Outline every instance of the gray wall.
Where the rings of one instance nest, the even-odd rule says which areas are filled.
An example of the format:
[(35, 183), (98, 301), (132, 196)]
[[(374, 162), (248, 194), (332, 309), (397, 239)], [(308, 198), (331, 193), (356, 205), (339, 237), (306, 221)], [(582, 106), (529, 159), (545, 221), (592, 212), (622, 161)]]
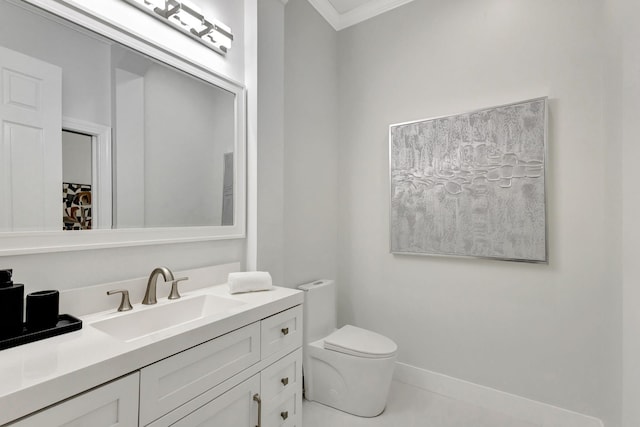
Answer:
[(290, 0), (284, 9), (281, 0), (261, 0), (259, 4), (258, 102), (260, 113), (258, 120), (258, 223), (257, 231), (258, 249), (257, 269), (271, 272), (276, 283), (291, 287), (321, 277), (336, 278), (337, 204), (337, 66), (336, 33), (305, 0)]
[[(340, 190), (339, 247), (340, 320), (376, 330), (392, 337), (399, 345), (402, 362), (601, 418), (610, 418), (609, 397), (613, 391), (610, 371), (618, 365), (617, 351), (609, 345), (617, 324), (616, 299), (609, 280), (610, 248), (605, 244), (610, 222), (604, 205), (610, 185), (617, 185), (606, 172), (603, 160), (607, 152), (603, 126), (603, 40), (595, 28), (602, 28), (602, 2), (580, 0), (507, 2), (495, 0), (417, 1), (339, 33)], [(388, 253), (388, 222), (387, 133), (389, 124), (517, 101), (545, 95), (550, 96), (549, 158), (547, 164), (547, 192), (550, 258), (549, 266), (465, 259), (395, 256)]]
[(612, 118), (611, 126), (614, 130), (613, 138), (618, 137), (621, 142), (621, 161), (615, 165), (622, 180), (621, 196), (622, 200), (622, 257), (619, 263), (622, 267), (623, 343), (623, 427), (634, 427), (640, 425), (640, 338), (640, 289), (638, 285), (640, 276), (640, 265), (638, 261), (638, 242), (640, 242), (640, 195), (638, 191), (638, 182), (640, 182), (640, 171), (635, 162), (640, 156), (640, 147), (637, 142), (640, 128), (640, 54), (637, 43), (640, 38), (640, 28), (637, 21), (640, 16), (640, 3), (635, 0), (612, 0), (613, 8), (617, 7), (617, 19), (613, 22), (616, 30), (612, 49), (618, 56), (620, 67), (614, 81), (616, 91), (613, 104), (608, 117)]
[(284, 81), (284, 6), (280, 0), (258, 0), (258, 56), (257, 61), (258, 71), (258, 111), (257, 136), (258, 140), (257, 153), (257, 244), (257, 269), (261, 271), (269, 271), (275, 283), (284, 284), (284, 267), (286, 260), (283, 255), (283, 243), (284, 224), (283, 151), (284, 113), (283, 109)]
[(72, 132), (64, 131), (62, 133), (62, 182), (92, 185), (92, 137)]
[[(617, 426), (634, 427), (640, 424), (640, 409), (637, 404), (640, 394), (640, 378), (637, 370), (635, 376), (631, 376), (632, 370), (623, 367), (623, 342), (640, 343), (636, 337), (623, 337), (623, 331), (626, 330), (638, 335), (640, 331), (633, 323), (623, 327), (623, 249), (623, 240), (630, 230), (627, 225), (623, 235), (623, 196), (624, 177), (628, 172), (623, 173), (622, 167), (623, 151), (622, 131), (624, 118), (623, 113), (622, 93), (624, 69), (628, 67), (623, 62), (623, 47), (622, 38), (630, 36), (628, 24), (637, 20), (625, 18), (623, 4), (635, 2), (635, 0), (608, 0), (604, 2), (603, 15), (604, 20), (603, 31), (605, 44), (604, 67), (604, 89), (605, 93), (603, 105), (604, 133), (606, 148), (603, 159), (608, 184), (604, 200), (605, 214), (608, 218), (604, 244), (609, 248), (607, 267), (607, 283), (612, 312), (616, 319), (610, 330), (609, 343), (606, 344), (618, 362), (608, 368), (610, 391), (603, 401), (606, 412), (611, 415), (606, 417), (606, 426)], [(640, 364), (640, 354), (636, 350), (631, 361), (636, 371)], [(638, 299), (629, 295), (629, 301), (637, 312)], [(632, 404), (623, 409), (624, 395), (631, 399)], [(633, 393), (623, 393), (623, 376), (628, 389)], [(635, 197), (628, 192), (624, 197), (630, 201)], [(630, 234), (633, 238), (637, 239), (638, 235)]]
[[(602, 1), (575, 0), (506, 2), (498, 0), (419, 0), (335, 34), (305, 0), (291, 0), (286, 8), (285, 63), (285, 245), (286, 263), (292, 263), (292, 283), (330, 273), (337, 262), (340, 320), (384, 333), (399, 343), (401, 362), (605, 419), (608, 426), (620, 424), (621, 299), (620, 264), (614, 257), (621, 254), (620, 148), (609, 148), (607, 141), (616, 132), (605, 124), (607, 103), (616, 103), (604, 83), (617, 75), (607, 67), (607, 31), (612, 27)], [(397, 256), (389, 254), (388, 124), (466, 111), (546, 95), (550, 97), (550, 123), (547, 185), (550, 265), (534, 265), (484, 260)], [(332, 130), (336, 119), (317, 120), (328, 117), (337, 110), (337, 133)], [(337, 181), (327, 172), (337, 166)]]
[(113, 75), (114, 123), (113, 135), (116, 144), (112, 153), (117, 166), (114, 172), (113, 187), (113, 224), (115, 228), (137, 228), (144, 227), (145, 211), (144, 187), (145, 183), (145, 156), (144, 147), (145, 143), (144, 78), (140, 75), (120, 68), (116, 68)]
[(338, 175), (337, 164), (339, 139), (337, 133), (338, 108), (337, 53), (336, 46), (338, 35), (305, 0), (289, 0), (285, 12), (285, 89), (284, 200), (284, 241), (285, 285), (292, 286), (320, 278), (335, 278), (337, 273), (337, 220), (339, 211), (346, 207), (338, 203)]
[(233, 152), (234, 144), (235, 121), (234, 94), (176, 71), (172, 68), (154, 64), (148, 68), (144, 76), (145, 152), (144, 168), (145, 174), (144, 194), (138, 195), (145, 200), (145, 227), (151, 227), (221, 225), (224, 152)]

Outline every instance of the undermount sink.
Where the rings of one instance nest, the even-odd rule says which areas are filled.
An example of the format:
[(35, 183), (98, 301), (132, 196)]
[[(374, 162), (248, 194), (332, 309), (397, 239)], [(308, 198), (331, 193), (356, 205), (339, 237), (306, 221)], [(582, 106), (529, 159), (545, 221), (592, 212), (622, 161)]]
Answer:
[(158, 332), (169, 329), (200, 319), (225, 312), (244, 304), (243, 302), (211, 295), (201, 295), (173, 301), (166, 301), (157, 305), (149, 306), (144, 306), (135, 311), (95, 322), (92, 326), (114, 337), (124, 341), (131, 341)]

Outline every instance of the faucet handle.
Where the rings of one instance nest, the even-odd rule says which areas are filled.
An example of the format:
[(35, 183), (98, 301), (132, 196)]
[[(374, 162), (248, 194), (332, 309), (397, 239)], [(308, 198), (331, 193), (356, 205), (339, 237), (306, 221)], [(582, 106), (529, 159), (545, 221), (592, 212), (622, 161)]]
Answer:
[(120, 293), (122, 294), (122, 298), (119, 306), (118, 309), (119, 312), (132, 310), (132, 306), (130, 302), (129, 294), (128, 290), (124, 289), (121, 289), (117, 290), (113, 290), (107, 291), (107, 295), (111, 295), (115, 294)]
[(171, 300), (174, 299), (178, 299), (181, 297), (178, 291), (178, 283), (182, 281), (185, 281), (189, 279), (188, 277), (181, 277), (183, 278), (174, 279), (172, 282), (170, 294), (167, 298)]

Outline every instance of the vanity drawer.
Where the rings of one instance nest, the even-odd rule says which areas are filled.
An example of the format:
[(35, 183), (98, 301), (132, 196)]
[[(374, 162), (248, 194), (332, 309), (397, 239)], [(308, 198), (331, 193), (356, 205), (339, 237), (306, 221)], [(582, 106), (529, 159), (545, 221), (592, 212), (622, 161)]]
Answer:
[(302, 345), (302, 322), (303, 317), (302, 306), (300, 305), (262, 320), (261, 325), (261, 353), (263, 359), (279, 352), (284, 355)]
[(142, 369), (140, 385), (140, 425), (144, 426), (155, 420), (255, 363), (260, 360), (260, 323), (257, 322), (182, 352)]
[(302, 349), (298, 349), (262, 371), (261, 376), (261, 384), (262, 398), (265, 403), (269, 403), (273, 400), (278, 400), (283, 395), (292, 390), (297, 390), (302, 388)]
[(262, 427), (302, 427), (302, 394), (300, 390), (292, 390), (282, 395), (282, 398), (264, 405), (262, 417)]

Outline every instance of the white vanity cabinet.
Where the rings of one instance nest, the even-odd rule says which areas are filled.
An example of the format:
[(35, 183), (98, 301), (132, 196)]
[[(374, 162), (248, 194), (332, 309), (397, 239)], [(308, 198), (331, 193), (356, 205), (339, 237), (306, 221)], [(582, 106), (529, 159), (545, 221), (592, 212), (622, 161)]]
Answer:
[[(302, 331), (303, 305), (298, 291), (278, 287), (273, 293), (236, 297), (250, 300), (269, 297), (266, 302), (255, 303), (239, 315), (232, 314), (163, 339), (119, 341), (88, 323), (83, 332), (67, 339), (60, 347), (70, 346), (68, 352), (61, 355), (62, 359), (72, 352), (80, 368), (68, 372), (72, 377), (51, 378), (47, 384), (22, 390), (28, 405), (29, 395), (46, 402), (26, 412), (14, 411), (9, 401), (0, 396), (0, 427), (167, 427), (171, 426), (236, 427), (302, 427)], [(77, 386), (77, 375), (85, 375), (85, 379), (98, 374), (101, 381), (93, 382), (96, 386), (88, 390)], [(22, 358), (28, 357), (28, 345), (13, 352)], [(55, 400), (50, 396), (59, 390), (69, 391)], [(92, 349), (100, 345), (101, 351), (77, 351), (90, 345)], [(5, 362), (18, 363), (20, 359), (7, 357)]]
[(260, 427), (301, 427), (302, 379), (302, 305), (284, 311), (153, 364), (141, 370), (140, 426), (160, 427), (177, 426), (200, 426), (257, 427), (260, 413)]
[(136, 426), (138, 421), (138, 395), (139, 373), (135, 372), (127, 376), (96, 388), (25, 418), (9, 425), (13, 427), (97, 427), (127, 427)]

